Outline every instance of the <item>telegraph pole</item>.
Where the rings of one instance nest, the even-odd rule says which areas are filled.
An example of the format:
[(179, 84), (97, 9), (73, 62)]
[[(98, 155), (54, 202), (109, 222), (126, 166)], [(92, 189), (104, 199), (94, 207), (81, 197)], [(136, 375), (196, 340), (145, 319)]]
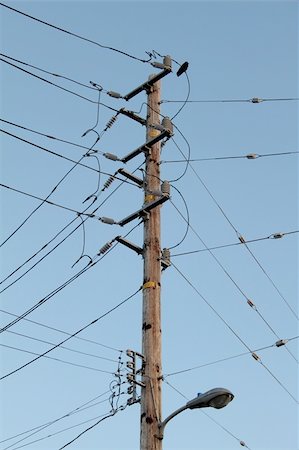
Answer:
[[(162, 419), (161, 406), (161, 377), (162, 373), (161, 360), (161, 314), (160, 310), (161, 274), (160, 213), (161, 205), (157, 207), (150, 211), (144, 221), (144, 246), (143, 250), (144, 264), (142, 331), (142, 353), (145, 359), (143, 375), (143, 381), (144, 387), (141, 388), (141, 419), (140, 450), (162, 450), (162, 441), (156, 438), (159, 432), (158, 425)], [(156, 199), (155, 192), (161, 191), (160, 174), (160, 140), (150, 148), (146, 154), (144, 191), (146, 204)], [(148, 98), (146, 141), (152, 139), (161, 132), (151, 126), (160, 124), (160, 81), (156, 81), (147, 92)]]

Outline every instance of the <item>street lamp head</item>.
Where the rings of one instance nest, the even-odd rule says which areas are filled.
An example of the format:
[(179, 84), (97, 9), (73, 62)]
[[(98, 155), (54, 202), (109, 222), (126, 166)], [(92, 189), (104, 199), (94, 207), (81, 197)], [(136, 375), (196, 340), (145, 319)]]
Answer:
[(223, 388), (214, 388), (204, 393), (200, 393), (196, 398), (186, 403), (186, 408), (191, 409), (201, 408), (208, 407), (213, 407), (219, 409), (224, 407), (233, 400), (234, 396), (230, 390)]

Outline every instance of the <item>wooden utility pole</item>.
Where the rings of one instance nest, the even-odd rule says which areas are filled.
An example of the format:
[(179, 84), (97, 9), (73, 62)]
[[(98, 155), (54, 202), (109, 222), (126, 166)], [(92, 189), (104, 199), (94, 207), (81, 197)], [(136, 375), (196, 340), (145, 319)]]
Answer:
[[(143, 378), (144, 385), (141, 392), (141, 425), (140, 450), (162, 450), (162, 441), (157, 439), (158, 431), (158, 426), (161, 420), (161, 377), (162, 373), (161, 362), (161, 324), (160, 301), (161, 260), (160, 229), (160, 213), (161, 205), (150, 211), (144, 221), (144, 273), (143, 296), (142, 337), (142, 353), (145, 359)], [(145, 204), (153, 201), (156, 197), (154, 193), (161, 190), (159, 163), (160, 159), (160, 141), (150, 148), (146, 154), (145, 191)], [(161, 132), (151, 127), (160, 123), (160, 81), (156, 81), (148, 92), (148, 100), (146, 141), (149, 141)]]

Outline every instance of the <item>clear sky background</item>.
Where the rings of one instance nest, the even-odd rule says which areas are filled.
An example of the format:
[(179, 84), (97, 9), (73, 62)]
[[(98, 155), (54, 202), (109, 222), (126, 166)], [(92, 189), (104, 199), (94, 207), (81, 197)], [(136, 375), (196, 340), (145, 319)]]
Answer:
[[(249, 158), (212, 159), (219, 157), (298, 152), (298, 104), (296, 100), (261, 102), (214, 102), (188, 103), (174, 119), (175, 135), (163, 148), (162, 161), (182, 160), (191, 148), (190, 159), (213, 158), (193, 163), (179, 181), (173, 183), (187, 202), (191, 228), (182, 243), (172, 250), (174, 265), (163, 273), (162, 300), (163, 336), (163, 417), (199, 393), (218, 386), (231, 389), (236, 399), (224, 410), (186, 411), (169, 423), (165, 431), (164, 450), (235, 450), (243, 440), (250, 450), (298, 450), (298, 303), (298, 154)], [(190, 100), (279, 99), (298, 99), (298, 3), (289, 1), (131, 2), (22, 1), (8, 3), (14, 8), (92, 40), (147, 60), (146, 51), (168, 54), (179, 63), (189, 61)], [(64, 345), (83, 354), (59, 348), (46, 355), (63, 361), (43, 358), (1, 380), (1, 449), (27, 448), (57, 450), (112, 409), (108, 400), (120, 354), (125, 363), (125, 349), (141, 350), (141, 293), (79, 335), (86, 340), (72, 339)], [(42, 202), (1, 186), (1, 292), (1, 323), (2, 327), (40, 301), (82, 269), (89, 259), (84, 258), (71, 268), (82, 252), (92, 257), (115, 236), (128, 233), (138, 222), (120, 228), (89, 219), (82, 225), (42, 261), (37, 262), (82, 222), (76, 213), (44, 203), (8, 241), (9, 236)], [(119, 244), (104, 258), (26, 317), (36, 323), (21, 320), (0, 335), (2, 377), (36, 357), (47, 349), (58, 343), (68, 336), (40, 324), (72, 334), (134, 293), (142, 284), (142, 258)], [(55, 30), (1, 6), (1, 53), (88, 85), (90, 80), (102, 86), (101, 102), (114, 109), (125, 107), (145, 117), (145, 92), (128, 102), (107, 97), (105, 91), (129, 92), (158, 70), (147, 64)], [(6, 121), (91, 148), (97, 134), (81, 135), (96, 124), (98, 92), (67, 80), (15, 63), (23, 68), (92, 100), (95, 104), (54, 87), (1, 61), (1, 129), (78, 162), (87, 150), (20, 129)], [(44, 199), (75, 164), (1, 132), (1, 184)], [(137, 403), (107, 419), (68, 447), (83, 450), (139, 449), (139, 407)], [(79, 212), (88, 206), (84, 199), (103, 187), (108, 176), (77, 165), (48, 199)], [(121, 181), (115, 181), (87, 211), (102, 205), (96, 214), (120, 220), (141, 207), (143, 191), (125, 182), (112, 194)], [(95, 148), (122, 156), (145, 142), (145, 127), (120, 115), (112, 128), (105, 132)], [(168, 202), (162, 208), (162, 248), (179, 244), (186, 230), (186, 210), (180, 194), (172, 187), (172, 203)], [(176, 77), (175, 71), (163, 79), (161, 114), (173, 117), (184, 103), (171, 103), (164, 100), (185, 100), (189, 91), (186, 76)], [(123, 164), (105, 159), (99, 151), (96, 158), (85, 158), (81, 162), (111, 175)], [(186, 162), (162, 164), (162, 179), (173, 180), (183, 175)], [(58, 421), (30, 437), (31, 432), (7, 439), (59, 418), (102, 394), (85, 409)], [(207, 251), (205, 245), (209, 248), (238, 243), (238, 232), (248, 241), (268, 237), (277, 232), (288, 233), (281, 239), (265, 239), (251, 243)], [(101, 104), (96, 131), (100, 134), (114, 113)], [(128, 238), (142, 246), (142, 224)], [(140, 155), (125, 167), (132, 172), (144, 161)], [(73, 220), (74, 222), (26, 264), (22, 265)], [(122, 384), (119, 405), (127, 404), (126, 384)], [(275, 347), (277, 339), (291, 339), (286, 347)], [(250, 298), (257, 307), (257, 312), (246, 303)], [(250, 356), (255, 350), (262, 362)], [(38, 262), (36, 266), (20, 279), (17, 279)]]

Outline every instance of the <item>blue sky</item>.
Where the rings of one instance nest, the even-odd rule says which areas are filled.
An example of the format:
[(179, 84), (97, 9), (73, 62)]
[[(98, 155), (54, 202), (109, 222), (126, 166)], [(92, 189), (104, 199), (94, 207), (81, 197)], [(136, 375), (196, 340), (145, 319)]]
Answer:
[[(252, 254), (242, 245), (194, 253), (190, 252), (239, 242), (236, 231), (248, 241), (298, 230), (298, 157), (295, 153), (254, 159), (240, 158), (193, 162), (182, 179), (173, 183), (187, 202), (191, 227), (184, 242), (172, 250), (173, 265), (162, 276), (163, 361), (163, 417), (199, 393), (221, 385), (235, 393), (235, 400), (223, 410), (190, 411), (182, 414), (167, 425), (163, 450), (240, 449), (240, 439), (252, 450), (297, 450), (298, 362), (298, 244), (297, 233), (287, 234), (281, 239), (267, 239), (247, 244)], [(168, 54), (177, 62), (189, 61), (190, 100), (275, 99), (298, 98), (298, 2), (281, 1), (249, 2), (172, 2), (73, 2), (8, 2), (14, 8), (102, 44), (147, 60), (146, 51)], [(58, 418), (102, 394), (94, 403), (104, 402), (62, 420), (17, 444), (26, 434), (1, 443), (1, 449), (18, 447), (109, 412), (109, 384), (113, 382), (120, 350), (141, 350), (141, 294), (135, 297), (81, 334), (87, 341), (72, 339), (64, 345), (85, 355), (59, 348), (47, 355), (85, 367), (81, 367), (43, 358), (1, 381), (1, 441)], [(50, 250), (81, 222), (75, 213), (44, 203), (19, 231), (1, 246), (1, 326), (11, 322), (13, 315), (23, 313), (83, 268), (87, 258), (71, 268), (82, 252), (93, 257), (103, 245), (118, 235), (128, 233), (134, 225), (121, 228), (90, 219), (82, 226), (22, 278), (8, 286), (47, 253), (45, 249), (13, 275), (3, 281), (73, 219), (74, 223), (46, 248)], [(298, 101), (187, 103), (174, 120), (175, 136), (163, 148), (162, 161), (181, 160), (190, 145), (190, 159), (298, 152)], [(110, 90), (126, 94), (144, 81), (157, 69), (131, 58), (55, 30), (1, 6), (1, 53), (88, 85), (90, 80), (102, 86), (101, 102), (116, 110), (124, 106), (145, 118), (144, 92), (128, 102), (111, 98), (104, 93)], [(94, 266), (26, 318), (72, 334), (135, 292), (142, 285), (142, 258), (119, 245)], [(81, 135), (96, 124), (98, 106), (32, 77), (1, 61), (1, 119), (91, 148), (96, 134)], [(1, 184), (45, 199), (74, 164), (1, 132)], [(73, 449), (139, 449), (139, 405), (133, 405), (106, 420), (72, 444)], [(88, 205), (82, 202), (106, 182), (107, 176), (77, 165), (50, 197), (52, 201), (80, 212)], [(23, 335), (57, 344), (67, 335), (23, 320), (1, 334), (0, 344), (40, 354), (51, 346)], [(145, 128), (121, 115), (96, 146), (97, 150), (123, 156), (145, 142)], [(140, 208), (143, 200), (142, 190), (125, 183), (108, 198), (120, 181), (116, 181), (98, 197), (95, 208), (105, 201), (96, 214), (118, 220)], [(41, 202), (1, 186), (1, 243), (10, 235)], [(178, 244), (186, 231), (185, 208), (181, 196), (172, 187), (172, 203), (168, 202), (162, 208), (162, 248)], [(1, 122), (1, 129), (78, 162), (85, 150)], [(182, 104), (169, 101), (186, 99), (188, 88), (185, 76), (177, 78), (174, 72), (163, 79), (161, 113), (173, 117)], [(57, 450), (96, 420), (28, 445), (31, 449)], [(30, 361), (34, 356), (18, 350), (1, 346), (2, 376)], [(97, 102), (98, 92), (23, 66), (25, 69)], [(162, 179), (174, 180), (184, 172), (185, 163), (164, 163), (161, 167)], [(113, 174), (121, 165), (98, 154), (101, 172)], [(96, 130), (101, 133), (114, 112), (101, 105)], [(130, 240), (142, 246), (142, 224), (130, 234)], [(132, 172), (144, 161), (138, 156), (125, 167)], [(257, 353), (263, 364), (254, 360), (240, 339), (253, 351), (267, 346)], [(285, 348), (270, 347), (279, 339), (292, 339)], [(82, 162), (98, 170), (96, 158), (84, 158)], [(175, 375), (166, 375), (198, 366), (205, 366)], [(248, 306), (246, 299), (254, 301), (258, 312)], [(120, 404), (125, 404), (128, 396), (121, 394)], [(243, 353), (248, 354), (218, 362)]]

